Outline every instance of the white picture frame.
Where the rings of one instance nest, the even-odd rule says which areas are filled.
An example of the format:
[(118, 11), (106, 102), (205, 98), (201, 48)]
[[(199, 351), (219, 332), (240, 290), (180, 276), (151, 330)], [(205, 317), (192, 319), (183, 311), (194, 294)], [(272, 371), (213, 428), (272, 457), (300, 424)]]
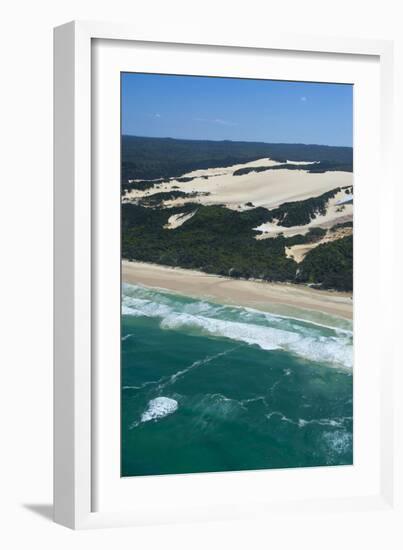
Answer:
[[(392, 510), (395, 496), (394, 478), (393, 418), (396, 413), (393, 398), (393, 373), (395, 357), (391, 346), (387, 346), (386, 328), (379, 329), (379, 351), (384, 343), (382, 369), (372, 371), (373, 390), (379, 399), (379, 433), (374, 449), (379, 455), (373, 465), (379, 476), (371, 487), (365, 488), (375, 469), (368, 470), (357, 486), (346, 492), (343, 484), (337, 493), (328, 496), (320, 491), (305, 494), (302, 483), (300, 493), (289, 492), (284, 499), (269, 499), (257, 494), (264, 472), (244, 472), (241, 481), (237, 473), (185, 476), (144, 477), (133, 491), (137, 505), (124, 503), (122, 493), (113, 489), (110, 493), (110, 505), (99, 508), (96, 496), (106, 471), (100, 467), (95, 454), (106, 449), (98, 444), (99, 406), (105, 386), (98, 383), (96, 366), (97, 344), (95, 340), (99, 293), (96, 272), (100, 265), (96, 254), (97, 218), (100, 208), (104, 208), (105, 198), (99, 199), (94, 189), (94, 174), (97, 169), (94, 159), (94, 124), (97, 106), (93, 104), (94, 84), (94, 46), (97, 41), (107, 40), (119, 44), (155, 45), (162, 51), (171, 44), (199, 52), (208, 47), (210, 53), (228, 51), (254, 55), (277, 51), (285, 55), (313, 56), (319, 53), (338, 59), (353, 56), (376, 60), (379, 73), (380, 125), (380, 144), (373, 153), (380, 156), (385, 180), (382, 191), (384, 201), (394, 205), (392, 161), (393, 79), (393, 47), (391, 42), (353, 39), (270, 34), (266, 37), (223, 39), (204, 31), (200, 37), (181, 35), (152, 36), (131, 26), (105, 23), (72, 22), (55, 29), (55, 296), (54, 489), (55, 521), (72, 528), (84, 528), (240, 517), (274, 513), (280, 509), (298, 512), (309, 505), (313, 513), (322, 510), (334, 511), (347, 506), (352, 510)], [(235, 489), (223, 510), (205, 491), (202, 502), (180, 505), (179, 498), (185, 496), (192, 482), (194, 487), (223, 483), (236, 488), (238, 483), (254, 487), (255, 494), (238, 501)], [(380, 257), (388, 258), (393, 250), (393, 239), (387, 238), (391, 228), (390, 210), (373, 198), (365, 204), (377, 212)], [(377, 314), (386, 317), (390, 309), (394, 270), (379, 270), (379, 295), (376, 302)], [(171, 493), (178, 487), (178, 494), (161, 506), (143, 506), (139, 495), (159, 488)], [(320, 486), (328, 474), (324, 468), (304, 473), (309, 483)], [(275, 484), (274, 475), (285, 477), (284, 473), (271, 471), (271, 484)], [(357, 314), (356, 321), (365, 325), (364, 315)], [(367, 322), (367, 337), (375, 336)], [(162, 61), (168, 74), (170, 69), (169, 62)], [(332, 483), (339, 484), (337, 472)], [(348, 472), (342, 483), (348, 483)], [(369, 428), (366, 441), (371, 440)]]

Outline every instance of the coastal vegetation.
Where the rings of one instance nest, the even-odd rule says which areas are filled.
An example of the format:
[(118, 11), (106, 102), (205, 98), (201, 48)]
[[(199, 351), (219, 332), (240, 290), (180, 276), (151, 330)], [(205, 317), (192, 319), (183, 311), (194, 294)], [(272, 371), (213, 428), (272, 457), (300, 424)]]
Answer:
[(181, 198), (194, 198), (200, 195), (207, 195), (210, 193), (203, 192), (205, 193), (191, 192), (186, 193), (179, 190), (173, 190), (166, 192), (160, 192), (141, 198), (136, 201), (142, 206), (157, 207), (161, 207), (165, 201), (173, 200)]
[(353, 236), (352, 235), (330, 242), (318, 245), (307, 254), (300, 266), (296, 277), (297, 281), (318, 284), (323, 288), (335, 288), (339, 290), (349, 291), (353, 291)]
[[(194, 170), (221, 167), (226, 167), (236, 164), (250, 162), (267, 157), (279, 162), (294, 161), (319, 162), (322, 169), (330, 170), (339, 169), (346, 170), (348, 166), (352, 167), (353, 157), (351, 147), (340, 147), (316, 145), (251, 142), (199, 140), (186, 140), (167, 138), (153, 138), (123, 135), (121, 140), (122, 160), (122, 169), (121, 178), (124, 185), (131, 179), (148, 180), (164, 179), (172, 177), (181, 177), (185, 174)], [(312, 165), (308, 165), (310, 170), (316, 169)]]
[(247, 174), (253, 172), (261, 172), (273, 170), (302, 170), (311, 173), (323, 173), (329, 171), (343, 171), (352, 172), (353, 169), (352, 162), (320, 161), (311, 164), (295, 164), (289, 163), (270, 166), (246, 167), (235, 170), (232, 176), (238, 176)]
[(352, 228), (353, 227), (353, 223), (352, 221), (348, 221), (346, 222), (338, 223), (333, 226), (330, 230), (332, 232), (333, 232), (340, 229), (350, 227)]
[(122, 254), (124, 258), (200, 270), (205, 272), (234, 277), (253, 278), (284, 281), (294, 279), (296, 268), (295, 262), (285, 256), (284, 239), (275, 239), (267, 241), (258, 241), (253, 238), (253, 226), (263, 220), (262, 213), (251, 211), (240, 213), (218, 206), (187, 205), (187, 211), (197, 208), (195, 215), (184, 224), (173, 231), (166, 230), (163, 226), (167, 223), (170, 216), (184, 211), (184, 209), (146, 209), (141, 206), (132, 204), (123, 204), (122, 208), (123, 218), (122, 245)]
[(165, 180), (161, 178), (157, 179), (151, 180), (142, 180), (134, 181), (128, 180), (122, 181), (122, 193), (124, 194), (129, 191), (134, 190), (138, 190), (143, 191), (151, 189), (155, 186), (170, 180)]
[[(264, 208), (255, 208), (241, 212), (234, 211), (222, 206), (204, 206), (192, 203), (172, 208), (148, 208), (138, 204), (126, 203), (122, 205), (122, 256), (127, 259), (198, 270), (225, 276), (248, 279), (252, 278), (270, 281), (283, 281), (316, 284), (325, 288), (333, 288), (339, 290), (352, 290), (352, 239), (348, 238), (318, 246), (309, 253), (300, 265), (292, 259), (286, 257), (285, 248), (293, 245), (318, 241), (327, 231), (321, 228), (312, 228), (305, 234), (287, 238), (282, 235), (262, 240), (256, 240), (254, 228), (268, 220), (269, 211)], [(195, 212), (191, 219), (174, 230), (163, 229), (172, 215), (189, 213)]]
[(318, 215), (324, 215), (326, 212), (326, 208), (330, 199), (334, 197), (340, 190), (340, 188), (336, 188), (317, 197), (312, 197), (302, 201), (296, 201), (284, 203), (277, 208), (270, 210), (266, 221), (272, 221), (277, 220), (279, 224), (285, 227), (299, 226), (307, 224)]
[[(168, 190), (160, 190), (160, 185), (174, 178), (181, 183), (191, 182), (195, 177), (183, 175), (196, 170), (231, 166), (270, 157), (281, 164), (273, 166), (242, 167), (234, 172), (234, 176), (255, 172), (283, 169), (319, 173), (327, 171), (352, 171), (353, 163), (352, 148), (294, 144), (275, 144), (251, 142), (192, 140), (122, 136), (122, 197), (132, 190), (145, 191), (142, 196), (132, 198), (122, 204), (122, 256), (127, 259), (198, 270), (209, 273), (238, 278), (296, 282), (341, 290), (352, 290), (352, 237), (346, 237), (321, 244), (328, 230), (320, 227), (313, 227), (301, 234), (288, 237), (280, 233), (272, 237), (257, 239), (261, 224), (270, 223), (286, 228), (308, 225), (319, 216), (326, 214), (330, 201), (342, 190), (350, 195), (352, 186), (337, 187), (320, 195), (297, 201), (288, 201), (275, 208), (256, 207), (250, 198), (243, 204), (248, 208), (229, 209), (224, 204), (206, 205), (196, 203), (197, 197), (210, 193), (193, 190), (185, 192), (176, 185)], [(298, 263), (286, 254), (286, 248), (312, 243), (318, 244)], [(329, 231), (353, 226), (351, 221), (335, 224)], [(304, 161), (312, 164), (296, 164)]]
[(303, 235), (302, 234), (298, 234), (294, 236), (286, 238), (286, 246), (288, 247), (296, 245), (314, 243), (320, 241), (326, 234), (328, 230), (318, 227), (314, 227), (309, 229), (307, 233)]

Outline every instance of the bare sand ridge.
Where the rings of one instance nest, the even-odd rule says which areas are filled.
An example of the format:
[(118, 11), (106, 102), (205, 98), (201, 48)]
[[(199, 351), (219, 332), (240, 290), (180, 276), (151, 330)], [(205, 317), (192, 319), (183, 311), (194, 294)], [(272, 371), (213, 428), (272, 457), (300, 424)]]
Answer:
[(353, 231), (352, 227), (348, 227), (344, 228), (341, 228), (334, 231), (328, 231), (326, 235), (321, 239), (315, 242), (296, 245), (290, 247), (286, 247), (285, 250), (286, 256), (293, 259), (298, 263), (302, 262), (307, 253), (321, 244), (323, 244), (337, 240), (343, 238), (347, 236), (352, 235)]
[(260, 310), (280, 314), (291, 315), (321, 321), (320, 313), (352, 320), (353, 310), (352, 294), (347, 293), (316, 290), (302, 285), (278, 283), (269, 283), (262, 281), (250, 281), (227, 278), (196, 271), (139, 262), (131, 262), (122, 260), (122, 280), (127, 283), (134, 284), (140, 284), (150, 287), (161, 288), (196, 298), (207, 299), (221, 303), (254, 308)]
[(259, 240), (274, 237), (281, 233), (285, 236), (289, 237), (300, 234), (305, 235), (311, 228), (318, 227), (327, 229), (338, 223), (343, 223), (353, 221), (353, 204), (338, 204), (338, 202), (348, 196), (343, 189), (329, 200), (325, 215), (318, 215), (307, 224), (300, 226), (295, 226), (287, 227), (279, 225), (275, 222), (269, 222), (262, 224), (255, 229), (262, 232), (256, 238)]
[[(169, 290), (197, 298), (207, 299), (221, 303), (250, 307), (274, 313), (296, 315), (313, 320), (314, 313), (319, 323), (323, 314), (351, 320), (353, 314), (352, 295), (348, 293), (320, 291), (302, 285), (240, 280), (212, 275), (196, 271), (144, 263), (122, 261), (122, 276), (124, 282)], [(159, 193), (177, 190), (190, 194), (199, 193), (205, 194), (164, 201), (163, 207), (178, 207), (189, 202), (210, 205), (220, 204), (239, 211), (261, 206), (271, 209), (283, 203), (303, 200), (320, 195), (337, 187), (350, 187), (353, 183), (353, 174), (348, 172), (328, 172), (320, 174), (312, 174), (302, 170), (271, 170), (234, 176), (235, 169), (279, 165), (275, 161), (265, 158), (253, 162), (226, 167), (198, 170), (185, 174), (181, 178), (195, 178), (190, 181), (171, 180), (144, 191), (132, 190), (123, 197), (123, 202), (133, 201)], [(288, 236), (306, 233), (312, 227), (330, 228), (337, 224), (353, 220), (353, 204), (338, 205), (338, 201), (347, 197), (344, 190), (330, 200), (325, 215), (318, 216), (305, 226), (284, 227), (277, 225), (276, 221), (259, 226), (256, 239), (272, 238), (281, 233)], [(292, 247), (286, 249), (287, 256), (301, 262), (307, 252), (319, 244), (350, 234), (352, 229), (348, 228), (342, 235), (339, 230), (327, 233), (321, 241)], [(175, 230), (192, 217), (196, 211), (176, 214), (169, 217), (164, 229)], [(313, 164), (306, 162), (291, 162), (300, 165)]]
[(186, 213), (178, 214), (173, 215), (169, 217), (167, 224), (163, 226), (166, 229), (175, 229), (180, 226), (192, 217), (193, 217), (196, 212), (196, 210), (192, 212), (187, 214)]
[[(268, 158), (264, 158), (249, 163), (239, 164), (224, 168), (213, 168), (205, 170), (197, 170), (183, 175), (182, 179), (190, 177), (195, 179), (185, 182), (174, 179), (144, 191), (132, 190), (123, 197), (124, 202), (134, 201), (140, 198), (151, 196), (155, 193), (167, 192), (176, 190), (191, 194), (195, 192), (208, 194), (195, 197), (183, 198), (164, 201), (164, 206), (180, 206), (189, 202), (210, 205), (222, 204), (232, 209), (242, 210), (258, 206), (269, 208), (274, 208), (285, 202), (297, 201), (320, 195), (337, 187), (351, 186), (353, 182), (353, 175), (349, 172), (340, 172), (310, 173), (304, 170), (291, 170), (283, 169), (258, 172), (252, 172), (238, 176), (233, 175), (236, 169), (264, 166), (274, 166), (280, 164)], [(292, 162), (290, 163), (304, 165), (313, 163)]]

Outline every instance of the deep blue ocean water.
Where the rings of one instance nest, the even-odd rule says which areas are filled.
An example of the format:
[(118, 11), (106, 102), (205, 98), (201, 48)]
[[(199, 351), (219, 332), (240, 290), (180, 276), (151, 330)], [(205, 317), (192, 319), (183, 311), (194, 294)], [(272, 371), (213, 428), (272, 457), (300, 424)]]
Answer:
[(226, 306), (165, 291), (124, 284), (122, 300), (122, 475), (126, 476), (282, 468), (353, 464), (353, 423), (352, 328), (350, 323), (332, 320), (322, 325), (242, 307)]

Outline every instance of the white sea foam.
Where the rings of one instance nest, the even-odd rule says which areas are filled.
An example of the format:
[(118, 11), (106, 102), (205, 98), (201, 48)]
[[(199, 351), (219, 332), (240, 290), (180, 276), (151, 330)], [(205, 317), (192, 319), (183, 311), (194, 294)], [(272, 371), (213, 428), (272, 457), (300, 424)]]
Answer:
[(255, 396), (257, 397), (245, 398), (238, 402), (244, 407), (250, 403), (262, 402), (267, 408), (268, 404), (265, 396)]
[[(300, 418), (301, 419), (294, 420), (290, 418), (285, 415), (280, 411), (273, 411), (266, 415), (266, 417), (269, 421), (272, 417), (278, 416), (281, 421), (287, 422), (295, 425), (300, 428), (304, 428), (305, 426), (314, 424), (322, 426), (327, 426), (332, 427), (339, 428), (343, 426), (344, 422), (349, 417), (334, 418), (336, 419), (324, 418), (314, 419), (308, 420)], [(339, 432), (327, 432), (326, 437), (330, 444), (335, 444), (334, 443), (340, 435), (346, 433), (338, 431)]]
[(202, 359), (196, 361), (191, 364), (185, 368), (179, 371), (168, 377), (161, 378), (158, 382), (159, 384), (159, 389), (165, 388), (167, 386), (173, 384), (180, 378), (185, 375), (190, 371), (197, 368), (201, 367), (222, 356), (226, 355), (232, 352), (235, 348), (231, 348), (231, 349), (212, 355), (206, 357)]
[(200, 399), (193, 403), (192, 409), (198, 413), (196, 423), (200, 428), (205, 429), (210, 425), (216, 421), (228, 420), (229, 419), (239, 415), (241, 413), (246, 409), (242, 402), (219, 393), (207, 394)]
[(174, 399), (166, 397), (161, 396), (156, 398), (149, 401), (148, 406), (141, 416), (141, 422), (147, 422), (153, 420), (157, 420), (167, 416), (175, 412), (178, 408), (178, 402)]
[(298, 336), (275, 329), (269, 329), (260, 326), (217, 319), (200, 316), (195, 316), (187, 314), (172, 314), (161, 321), (161, 328), (168, 329), (176, 329), (182, 327), (194, 327), (202, 330), (202, 331), (214, 336), (223, 336), (235, 340), (242, 341), (246, 343), (259, 345), (262, 349), (271, 350), (278, 349), (280, 346), (275, 343), (276, 338), (274, 337), (270, 340), (267, 336), (267, 330), (276, 331), (276, 333), (283, 333), (283, 339), (289, 334), (291, 338)]
[[(161, 391), (167, 387), (173, 384), (180, 378), (184, 376), (188, 373), (194, 369), (201, 367), (209, 363), (219, 357), (226, 355), (230, 353), (236, 349), (236, 347), (219, 353), (205, 357), (192, 363), (188, 366), (181, 370), (176, 372), (172, 375), (164, 376), (156, 380), (148, 381), (138, 386), (123, 386), (122, 389), (125, 390), (135, 390), (142, 389), (148, 386), (157, 386), (157, 391)], [(133, 422), (132, 427), (138, 426), (140, 422)], [(165, 398), (169, 400), (171, 398)]]
[(339, 427), (343, 425), (343, 423), (342, 419), (337, 420), (335, 419), (331, 419), (326, 418), (322, 419), (313, 419), (311, 420), (299, 419), (298, 422), (299, 427), (304, 427), (307, 425), (311, 424), (315, 424), (323, 426)]
[[(250, 308), (244, 307), (245, 311), (249, 311), (253, 314), (257, 314), (264, 315), (267, 320), (273, 322), (273, 321), (282, 322), (287, 321), (299, 323), (298, 326), (299, 328), (306, 325), (308, 328), (313, 326), (327, 329), (335, 331), (338, 334), (348, 335), (352, 335), (352, 330), (315, 321), (306, 319), (302, 317), (292, 316), (288, 315), (263, 312)], [(325, 314), (327, 318), (331, 318), (347, 325), (351, 324), (347, 320)]]
[(282, 412), (278, 411), (273, 411), (265, 416), (269, 420), (274, 416), (278, 416), (280, 419), (282, 421), (297, 425), (298, 425), (298, 422), (296, 422), (283, 414)]
[(131, 296), (124, 296), (122, 303), (122, 313), (125, 314), (134, 316), (157, 317), (163, 317), (169, 314), (172, 310), (169, 306), (162, 303), (158, 303), (157, 301), (152, 301), (147, 299), (135, 298)]
[(326, 444), (330, 450), (336, 455), (340, 455), (345, 453), (351, 448), (352, 444), (353, 437), (351, 433), (339, 430), (330, 432), (326, 432), (323, 436)]
[(121, 311), (122, 315), (127, 315), (140, 316), (142, 314), (138, 314), (136, 315), (136, 312), (133, 312), (131, 308), (124, 304), (126, 303), (122, 302), (122, 304)]
[(307, 337), (296, 332), (292, 332), (276, 328), (205, 317), (174, 313), (164, 318), (161, 323), (161, 328), (168, 329), (176, 329), (186, 327), (198, 329), (213, 336), (220, 336), (258, 346), (262, 349), (267, 350), (283, 349), (313, 361), (337, 363), (348, 367), (352, 367), (352, 348), (345, 338), (327, 337)]
[(220, 313), (220, 311), (227, 309), (221, 306), (216, 306), (204, 301), (197, 301), (193, 303), (187, 304), (183, 307), (183, 312), (193, 315), (203, 314), (204, 315), (216, 315)]
[[(138, 305), (138, 312), (133, 311), (133, 315), (141, 313), (148, 316), (158, 316), (158, 307), (154, 312), (147, 306), (150, 302), (158, 305), (162, 304), (174, 309), (179, 309), (183, 312), (196, 315), (201, 314), (210, 316), (216, 314), (225, 316), (231, 313), (242, 318), (244, 320), (258, 319), (269, 322), (273, 324), (290, 322), (290, 326), (296, 322), (299, 329), (305, 327), (310, 328), (314, 327), (325, 328), (334, 331), (338, 334), (343, 334), (352, 335), (352, 328), (346, 328), (352, 326), (351, 322), (344, 319), (326, 314), (322, 314), (326, 321), (332, 320), (336, 324), (329, 324), (329, 322), (315, 320), (302, 317), (298, 317), (297, 313), (294, 315), (288, 315), (262, 311), (249, 307), (234, 305), (219, 305), (203, 300), (195, 300), (184, 302), (177, 293), (167, 290), (159, 288), (151, 288), (140, 285), (132, 285), (127, 283), (123, 283), (122, 288), (122, 302), (128, 309), (127, 313), (130, 314), (130, 309), (135, 310)], [(145, 310), (142, 306), (146, 306)], [(339, 326), (341, 322), (343, 326)]]
[(330, 363), (351, 368), (353, 363), (352, 333), (348, 330), (323, 325), (293, 318), (276, 315), (238, 306), (222, 306), (201, 300), (189, 300), (171, 293), (165, 293), (139, 286), (125, 285), (122, 301), (122, 314), (138, 317), (147, 317), (160, 319), (161, 328), (169, 330), (197, 330), (210, 336), (223, 337), (251, 345), (256, 345), (265, 350), (282, 349), (312, 361)]

